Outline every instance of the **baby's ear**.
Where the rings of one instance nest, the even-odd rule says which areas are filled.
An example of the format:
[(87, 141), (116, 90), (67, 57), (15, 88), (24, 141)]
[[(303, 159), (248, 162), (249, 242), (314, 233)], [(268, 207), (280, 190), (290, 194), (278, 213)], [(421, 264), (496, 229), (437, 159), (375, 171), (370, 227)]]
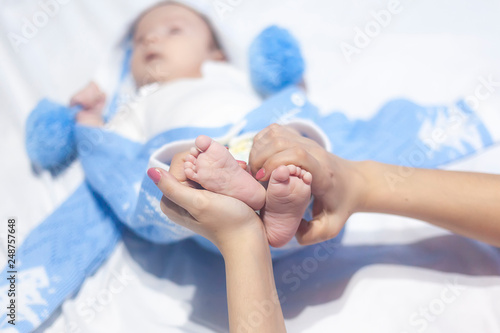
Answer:
[(216, 61), (225, 61), (227, 60), (225, 55), (222, 50), (218, 49), (212, 49), (210, 55), (210, 59)]

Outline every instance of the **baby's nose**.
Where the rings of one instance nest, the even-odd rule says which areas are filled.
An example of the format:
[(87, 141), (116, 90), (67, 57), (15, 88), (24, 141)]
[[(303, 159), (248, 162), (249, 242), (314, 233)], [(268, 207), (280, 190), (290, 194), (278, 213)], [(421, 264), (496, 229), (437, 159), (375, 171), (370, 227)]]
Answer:
[(147, 35), (146, 36), (144, 39), (145, 44), (153, 44), (158, 42), (159, 40), (159, 35), (156, 33), (151, 33)]

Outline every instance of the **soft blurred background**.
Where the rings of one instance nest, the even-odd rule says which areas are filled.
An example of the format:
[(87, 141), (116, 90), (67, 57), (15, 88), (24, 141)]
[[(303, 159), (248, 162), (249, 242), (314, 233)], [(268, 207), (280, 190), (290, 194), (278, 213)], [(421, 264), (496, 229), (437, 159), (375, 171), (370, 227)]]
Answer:
[[(432, 0), (357, 0), (353, 1), (327, 0), (185, 0), (204, 8), (216, 27), (232, 61), (240, 68), (246, 69), (246, 50), (256, 34), (269, 25), (277, 24), (290, 29), (301, 43), (307, 66), (306, 79), (309, 98), (324, 112), (341, 111), (351, 118), (369, 118), (388, 100), (403, 97), (422, 105), (451, 105), (460, 99), (479, 102), (473, 106), (485, 122), (500, 122), (500, 1)], [(400, 218), (361, 214), (350, 221), (344, 240), (345, 247), (322, 262), (292, 291), (287, 279), (295, 277), (292, 268), (311, 258), (313, 250), (303, 252), (276, 263), (278, 285), (287, 299), (283, 304), (289, 332), (324, 332), (336, 330), (343, 332), (500, 332), (500, 254), (497, 249), (452, 235), (423, 223)], [(3, 222), (11, 215), (18, 218), (18, 235), (22, 239), (66, 198), (83, 178), (78, 162), (56, 179), (46, 172), (34, 174), (24, 148), (24, 125), (27, 115), (39, 99), (47, 96), (63, 104), (90, 80), (98, 78), (108, 93), (115, 88), (120, 66), (119, 45), (137, 15), (157, 1), (0, 0), (0, 150), (2, 158), (0, 177), (0, 216)], [(194, 244), (188, 241), (176, 246), (153, 246), (130, 235), (109, 260), (60, 311), (46, 327), (48, 332), (161, 332), (223, 332), (227, 323), (221, 260), (212, 254), (199, 255)], [(451, 165), (447, 168), (500, 173), (500, 147), (496, 145), (478, 155)], [(92, 306), (118, 273), (125, 270), (133, 275), (124, 290), (98, 306), (91, 320), (81, 313), (82, 306)], [(454, 284), (465, 286), (451, 303), (439, 302), (445, 289)], [(2, 226), (0, 232), (3, 256), (6, 232)], [(489, 95), (477, 99), (477, 88)], [(420, 309), (429, 309), (431, 316), (425, 318)], [(492, 133), (498, 140), (500, 133)]]

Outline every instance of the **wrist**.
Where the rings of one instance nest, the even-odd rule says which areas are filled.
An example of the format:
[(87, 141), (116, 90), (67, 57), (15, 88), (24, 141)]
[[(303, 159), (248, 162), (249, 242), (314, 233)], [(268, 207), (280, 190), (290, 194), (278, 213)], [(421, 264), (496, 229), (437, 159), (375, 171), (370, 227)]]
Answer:
[(349, 161), (352, 173), (349, 178), (352, 185), (351, 186), (354, 192), (352, 196), (355, 198), (354, 212), (365, 212), (372, 211), (373, 207), (373, 199), (377, 197), (377, 191), (379, 187), (377, 183), (381, 176), (377, 169), (379, 169), (379, 163), (372, 161)]
[(364, 185), (362, 190), (364, 198), (359, 210), (361, 212), (367, 212), (382, 213), (393, 197), (391, 193), (395, 191), (391, 187), (392, 182), (397, 181), (398, 174), (394, 166), (374, 161), (364, 161), (359, 163), (359, 172), (363, 175)]
[(226, 262), (226, 264), (234, 260), (241, 260), (242, 256), (249, 252), (253, 252), (259, 249), (264, 249), (269, 247), (266, 232), (260, 218), (257, 217), (258, 223), (241, 228), (233, 232), (228, 233), (222, 236), (217, 240), (216, 245), (219, 249)]

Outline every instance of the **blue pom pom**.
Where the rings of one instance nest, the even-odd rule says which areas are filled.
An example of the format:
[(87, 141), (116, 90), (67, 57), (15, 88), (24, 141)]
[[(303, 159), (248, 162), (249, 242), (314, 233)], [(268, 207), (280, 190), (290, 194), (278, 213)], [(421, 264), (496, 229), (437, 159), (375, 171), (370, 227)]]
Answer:
[(76, 155), (76, 145), (74, 137), (74, 131), (75, 123), (74, 116), (80, 109), (79, 107), (69, 108), (43, 98), (38, 104), (31, 113), (28, 118), (26, 124), (26, 147), (28, 155), (32, 162), (39, 167), (53, 171), (59, 170), (70, 164)]
[(249, 55), (249, 64), (252, 84), (257, 92), (265, 96), (274, 94), (289, 86), (298, 84), (302, 80), (305, 68), (305, 64), (297, 40), (285, 29), (276, 26), (272, 26), (267, 28), (259, 34), (250, 46)]

